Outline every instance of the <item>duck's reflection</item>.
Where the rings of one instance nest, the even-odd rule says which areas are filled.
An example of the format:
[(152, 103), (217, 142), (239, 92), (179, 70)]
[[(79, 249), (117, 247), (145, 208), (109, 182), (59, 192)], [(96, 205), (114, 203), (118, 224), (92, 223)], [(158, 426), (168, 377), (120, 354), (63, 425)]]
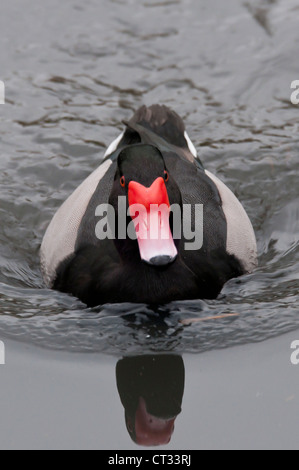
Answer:
[(146, 356), (126, 357), (119, 361), (116, 367), (117, 386), (121, 401), (125, 409), (125, 419), (128, 431), (133, 441), (140, 445), (147, 446), (165, 445), (169, 442), (173, 433), (176, 417), (180, 414), (184, 390), (185, 378), (185, 370), (183, 360), (179, 355), (147, 355)]

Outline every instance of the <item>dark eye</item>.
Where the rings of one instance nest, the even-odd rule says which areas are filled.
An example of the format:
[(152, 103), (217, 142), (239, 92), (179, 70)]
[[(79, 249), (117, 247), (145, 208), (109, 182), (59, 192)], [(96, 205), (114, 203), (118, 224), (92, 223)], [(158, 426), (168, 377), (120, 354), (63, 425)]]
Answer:
[(123, 175), (120, 179), (120, 184), (124, 189), (125, 185), (125, 178)]
[(165, 183), (166, 182), (168, 182), (169, 178), (169, 174), (165, 169), (164, 174)]

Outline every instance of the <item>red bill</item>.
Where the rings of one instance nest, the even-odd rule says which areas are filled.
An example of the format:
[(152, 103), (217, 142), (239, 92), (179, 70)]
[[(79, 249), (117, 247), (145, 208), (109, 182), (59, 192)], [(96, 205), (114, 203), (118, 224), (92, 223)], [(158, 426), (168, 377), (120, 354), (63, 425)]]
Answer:
[(161, 177), (155, 180), (151, 187), (148, 188), (132, 180), (129, 184), (128, 196), (130, 211), (130, 215), (133, 221), (138, 242), (141, 259), (147, 263), (156, 266), (164, 266), (173, 262), (176, 258), (178, 254), (177, 249), (174, 243), (170, 225), (170, 203), (164, 179)]

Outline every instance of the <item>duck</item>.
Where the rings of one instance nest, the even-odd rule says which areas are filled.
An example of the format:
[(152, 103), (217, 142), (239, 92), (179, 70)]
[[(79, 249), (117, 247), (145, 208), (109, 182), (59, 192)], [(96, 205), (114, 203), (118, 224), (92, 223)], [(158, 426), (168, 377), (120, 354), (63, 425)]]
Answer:
[(42, 275), (48, 288), (75, 296), (90, 308), (109, 303), (140, 303), (152, 305), (159, 305), (181, 300), (217, 299), (225, 284), (230, 280), (253, 272), (258, 263), (256, 238), (252, 224), (243, 206), (231, 190), (216, 176), (205, 169), (187, 132), (183, 119), (174, 111), (163, 105), (153, 105), (139, 108), (130, 120), (124, 122), (124, 130), (109, 146), (99, 166), (69, 197), (58, 210), (49, 225), (42, 241), (40, 253)]

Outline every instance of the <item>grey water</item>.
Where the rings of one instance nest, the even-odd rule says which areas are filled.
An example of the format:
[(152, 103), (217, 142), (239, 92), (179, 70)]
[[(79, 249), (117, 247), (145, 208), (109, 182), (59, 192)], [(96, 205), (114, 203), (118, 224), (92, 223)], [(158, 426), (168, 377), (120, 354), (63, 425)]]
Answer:
[[(106, 0), (66, 1), (2, 0), (0, 20), (0, 78), (5, 84), (6, 103), (0, 107), (0, 338), (13, 349), (16, 341), (28, 345), (36, 374), (43, 368), (40, 358), (63, 358), (60, 367), (81, 363), (83, 376), (93, 388), (93, 373), (84, 374), (88, 352), (99, 375), (114, 374), (115, 362), (125, 356), (172, 354), (188, 358), (189, 376), (196, 376), (204, 354), (217, 354), (223, 366), (228, 367), (231, 351), (255, 347), (268, 358), (273, 344), (280, 345), (288, 368), (290, 342), (276, 337), (299, 339), (298, 291), (299, 245), (299, 107), (291, 103), (291, 83), (299, 78), (297, 61), (299, 6), (296, 0), (160, 0)], [(253, 274), (228, 282), (218, 300), (178, 302), (153, 310), (145, 305), (106, 305), (89, 310), (75, 298), (45, 289), (39, 266), (39, 250), (42, 237), (53, 214), (70, 194), (100, 163), (107, 147), (123, 128), (123, 124), (141, 104), (165, 103), (180, 114), (206, 168), (217, 175), (234, 191), (245, 207), (252, 221), (258, 241), (259, 267)], [(129, 434), (123, 428), (114, 444), (115, 448), (129, 445)], [(104, 387), (100, 399), (114, 406), (112, 386)], [(80, 447), (86, 444), (73, 438), (65, 441), (67, 446)], [(23, 411), (27, 403), (19, 393), (17, 401)], [(210, 371), (217, 387), (222, 382), (214, 371)], [(272, 444), (283, 445), (284, 439), (278, 434)], [(64, 391), (71, 394), (73, 375)], [(13, 357), (23, 357), (17, 344)], [(11, 446), (22, 445), (20, 432), (15, 442)], [(99, 447), (105, 446), (105, 438), (97, 441)], [(58, 421), (52, 420), (51, 436)], [(255, 365), (262, 375), (261, 364)], [(280, 407), (274, 399), (273, 408)], [(241, 374), (243, 361), (238, 366)]]

